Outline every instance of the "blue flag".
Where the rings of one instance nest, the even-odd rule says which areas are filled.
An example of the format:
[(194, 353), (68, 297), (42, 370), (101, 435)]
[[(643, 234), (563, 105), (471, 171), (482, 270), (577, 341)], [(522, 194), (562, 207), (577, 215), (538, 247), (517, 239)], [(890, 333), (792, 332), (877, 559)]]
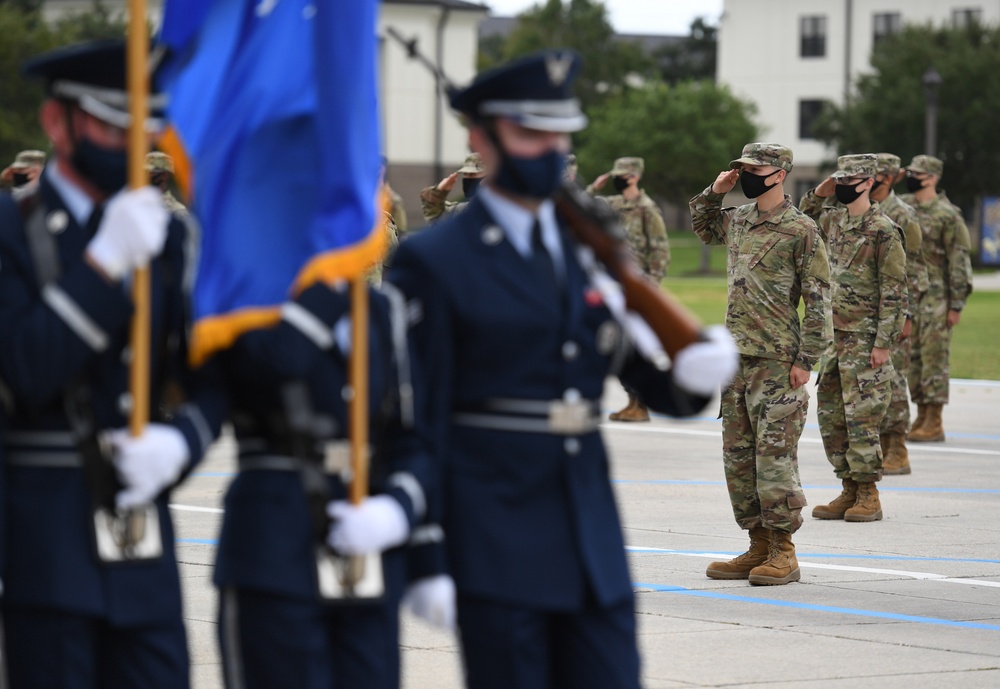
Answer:
[(180, 183), (188, 182), (193, 211), (203, 227), (202, 250), (193, 297), (194, 319), (192, 358), (197, 364), (218, 349), (227, 347), (245, 330), (277, 322), (281, 302), (318, 280), (354, 279), (382, 257), (385, 251), (384, 214), (376, 209), (380, 180), (379, 115), (376, 94), (376, 0), (355, 0), (335, 3), (321, 0), (167, 0), (160, 41), (171, 49), (159, 83), (169, 97), (167, 115), (171, 129), (161, 144), (174, 157)]

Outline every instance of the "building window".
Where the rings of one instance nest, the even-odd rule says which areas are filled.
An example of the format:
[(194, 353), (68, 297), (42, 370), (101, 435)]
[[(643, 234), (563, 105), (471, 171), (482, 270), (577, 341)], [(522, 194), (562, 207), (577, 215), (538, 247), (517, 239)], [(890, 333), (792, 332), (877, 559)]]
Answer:
[(881, 13), (874, 15), (873, 26), (873, 48), (877, 48), (883, 40), (891, 36), (900, 32), (902, 27), (901, 13)]
[(824, 57), (826, 53), (826, 16), (806, 16), (800, 18), (800, 57)]
[(963, 28), (975, 24), (981, 23), (981, 9), (977, 8), (967, 8), (963, 9), (956, 9), (952, 11), (952, 23), (955, 28)]
[(799, 103), (799, 138), (804, 140), (815, 138), (813, 128), (816, 120), (822, 111), (826, 102), (823, 100), (801, 100)]

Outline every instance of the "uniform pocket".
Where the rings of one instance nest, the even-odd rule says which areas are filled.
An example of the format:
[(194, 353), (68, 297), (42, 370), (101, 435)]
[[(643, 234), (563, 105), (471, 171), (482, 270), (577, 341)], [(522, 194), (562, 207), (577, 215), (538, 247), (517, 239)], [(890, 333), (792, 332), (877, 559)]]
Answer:
[(894, 369), (890, 361), (886, 361), (881, 367), (874, 369), (866, 367), (858, 372), (857, 378), (860, 389), (865, 390), (883, 384), (888, 384), (892, 379), (895, 373)]
[(754, 252), (748, 263), (748, 267), (752, 269), (756, 267), (767, 253), (772, 249), (779, 240), (779, 237), (775, 236), (770, 238), (758, 249)]

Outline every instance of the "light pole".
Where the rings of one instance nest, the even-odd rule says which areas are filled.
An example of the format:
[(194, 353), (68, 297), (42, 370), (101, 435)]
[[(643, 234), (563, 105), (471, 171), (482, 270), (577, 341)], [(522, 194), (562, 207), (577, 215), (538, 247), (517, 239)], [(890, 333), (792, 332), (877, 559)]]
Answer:
[(936, 156), (937, 142), (937, 123), (938, 93), (942, 78), (932, 65), (923, 75), (922, 80), (925, 104), (925, 136), (924, 151), (926, 155)]

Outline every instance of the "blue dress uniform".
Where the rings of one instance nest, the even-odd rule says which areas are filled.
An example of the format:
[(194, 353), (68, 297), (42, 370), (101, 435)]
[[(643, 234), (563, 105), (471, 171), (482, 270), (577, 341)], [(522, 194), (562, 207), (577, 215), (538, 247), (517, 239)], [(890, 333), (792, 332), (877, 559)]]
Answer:
[[(458, 590), (458, 613), (467, 683), (470, 688), (636, 688), (639, 684), (639, 660), (635, 636), (634, 599), (604, 443), (597, 429), (605, 377), (615, 373), (653, 409), (680, 416), (699, 412), (709, 400), (681, 391), (670, 375), (630, 352), (604, 292), (596, 288), (600, 270), (579, 249), (545, 197), (546, 153), (512, 170), (503, 161), (465, 210), (399, 245), (385, 278), (405, 293), (414, 322), (415, 355), (428, 383), (427, 425), (443, 464), (444, 527), (449, 566)], [(513, 118), (524, 128), (553, 132), (575, 131), (585, 121), (567, 90), (579, 60), (571, 54), (549, 52), (479, 76), (470, 88), (452, 96), (452, 105), (472, 120), (473, 135), (488, 134), (499, 149), (502, 140), (484, 115)], [(536, 268), (542, 247), (553, 259), (558, 287)], [(511, 196), (532, 196), (538, 203), (517, 206)], [(554, 184), (562, 177), (557, 165)]]
[[(35, 193), (16, 200), (7, 194), (0, 199), (0, 375), (11, 391), (13, 404), (3, 437), (6, 487), (6, 560), (3, 572), (7, 654), (12, 686), (96, 687), (101, 686), (188, 686), (187, 652), (180, 611), (181, 597), (166, 495), (157, 500), (165, 554), (155, 562), (108, 567), (96, 562), (89, 525), (90, 499), (84, 476), (82, 456), (76, 448), (63, 402), (67, 388), (80, 382), (89, 387), (98, 428), (119, 428), (128, 424), (128, 342), (132, 305), (127, 286), (108, 284), (83, 260), (84, 249), (94, 229), (76, 216), (52, 182), (55, 172), (49, 165)], [(186, 274), (190, 263), (188, 226), (174, 219), (162, 254), (151, 264), (153, 389), (151, 409), (157, 410), (166, 374), (183, 372)], [(221, 401), (210, 384), (200, 390), (194, 378), (185, 381), (190, 401), (171, 420), (187, 439), (191, 458), (199, 458), (214, 435), (211, 419)], [(56, 244), (60, 278), (42, 289), (25, 234), (25, 217), (38, 207)], [(107, 648), (120, 649), (106, 658)]]
[[(188, 687), (189, 671), (173, 532), (165, 493), (155, 501), (164, 553), (157, 559), (110, 566), (99, 563), (94, 545), (92, 497), (67, 409), (69, 391), (84, 393), (95, 430), (127, 426), (129, 327), (133, 311), (129, 285), (106, 280), (85, 258), (85, 251), (100, 223), (93, 197), (61, 170), (71, 165), (62, 150), (43, 172), (38, 184), (0, 198), (0, 375), (10, 395), (3, 440), (4, 525), (3, 602), (7, 666), (11, 686), (95, 689), (109, 687)], [(193, 260), (191, 227), (174, 217), (167, 228), (165, 246), (150, 262), (151, 302), (151, 420), (171, 424), (182, 436), (193, 465), (217, 432), (223, 400), (207, 375), (195, 378), (185, 366), (186, 285)], [(119, 41), (74, 47), (41, 57), (27, 73), (49, 79), (50, 94), (64, 100), (68, 118), (82, 93), (93, 94), (89, 105), (120, 116), (124, 91), (124, 43)], [(168, 416), (160, 405), (168, 378), (181, 386), (187, 402)], [(124, 176), (113, 150), (110, 164), (101, 169), (114, 180)], [(101, 186), (74, 166), (75, 175)], [(48, 100), (44, 106), (64, 107)]]
[[(316, 526), (310, 515), (288, 427), (287, 390), (305, 390), (311, 412), (333, 422), (316, 439), (346, 446), (347, 410), (344, 398), (347, 364), (344, 328), (336, 325), (348, 311), (348, 297), (319, 283), (284, 305), (280, 325), (244, 334), (233, 347), (216, 355), (232, 400), (232, 419), (239, 446), (240, 471), (227, 493), (215, 578), (221, 597), (219, 629), (227, 688), (295, 688), (364, 687), (392, 689), (399, 686), (398, 607), (406, 582), (406, 547), (393, 548), (383, 554), (386, 594), (380, 602), (321, 602), (315, 572)], [(373, 291), (370, 303), (370, 411), (372, 444), (371, 493), (389, 494), (399, 502), (412, 526), (422, 522), (434, 478), (425, 440), (412, 426), (413, 410), (402, 297), (393, 300)], [(329, 499), (345, 499), (346, 481), (327, 472)]]

